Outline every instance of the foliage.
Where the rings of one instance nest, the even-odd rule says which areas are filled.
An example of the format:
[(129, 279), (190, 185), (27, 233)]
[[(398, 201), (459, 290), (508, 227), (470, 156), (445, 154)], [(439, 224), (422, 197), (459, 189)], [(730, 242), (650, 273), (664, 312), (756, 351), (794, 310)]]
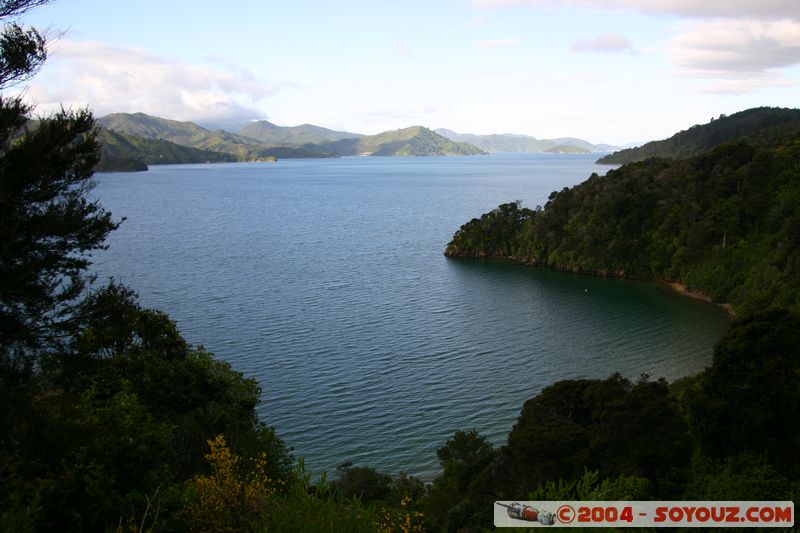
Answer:
[(693, 458), (692, 477), (686, 491), (686, 498), (696, 500), (716, 500), (721, 501), (752, 500), (771, 501), (792, 500), (798, 487), (797, 481), (794, 488), (788, 478), (777, 470), (763, 455), (740, 454), (721, 461), (698, 455)]
[(120, 520), (141, 523), (145, 507), (160, 508), (160, 524), (180, 523), (182, 502), (174, 495), (180, 483), (204, 471), (207, 440), (222, 432), (229, 436), (224, 448), (239, 457), (269, 457), (270, 461), (249, 466), (248, 479), (273, 479), (278, 489), (282, 480), (289, 479), (292, 460), (287, 448), (271, 429), (259, 422), (254, 412), (260, 390), (257, 385), (201, 349), (190, 347), (180, 335), (174, 323), (161, 312), (141, 308), (131, 290), (113, 284), (95, 292), (77, 308), (75, 321), (77, 333), (63, 352), (45, 357), (36, 375), (13, 388), (14, 403), (3, 401), (0, 416), (8, 433), (2, 436), (3, 489), (0, 493), (0, 508), (23, 509), (18, 502), (36, 502), (34, 521), (39, 527), (95, 531)]
[[(111, 155), (116, 149), (113, 143), (121, 143), (120, 139), (114, 139), (114, 134), (121, 135), (139, 151), (143, 151), (151, 156), (163, 153), (167, 149), (176, 156), (181, 152), (173, 146), (161, 143), (148, 143), (147, 141), (163, 141), (185, 148), (191, 148), (196, 150), (185, 152), (179, 157), (203, 157), (202, 154), (216, 154), (205, 157), (202, 161), (218, 161), (221, 153), (225, 160), (248, 161), (256, 161), (272, 156), (284, 158), (297, 157), (320, 157), (328, 155), (319, 151), (305, 148), (282, 147), (278, 149), (263, 144), (255, 139), (219, 130), (211, 131), (191, 122), (182, 122), (149, 116), (143, 113), (116, 113), (99, 118), (98, 123), (111, 132), (111, 136), (104, 136), (103, 140), (108, 142)], [(131, 154), (123, 148), (122, 153), (126, 158)]]
[[(713, 365), (698, 376), (684, 379), (670, 387), (664, 382), (631, 384), (617, 376), (604, 380), (561, 381), (549, 387), (526, 403), (505, 447), (498, 450), (492, 462), (468, 482), (468, 495), (452, 509), (480, 509), (480, 502), (503, 497), (514, 498), (540, 480), (547, 480), (533, 496), (571, 491), (585, 467), (598, 472), (611, 499), (638, 493), (639, 497), (706, 499), (789, 499), (800, 478), (798, 416), (800, 409), (800, 210), (800, 151), (798, 111), (759, 109), (675, 136), (672, 157), (686, 157), (696, 149), (740, 137), (748, 141), (716, 148), (681, 161), (653, 159), (626, 165), (602, 177), (595, 175), (576, 187), (552, 193), (544, 209), (523, 209), (518, 203), (506, 204), (462, 226), (445, 251), (451, 256), (508, 258), (522, 263), (595, 274), (677, 280), (718, 300), (733, 303), (740, 317), (715, 349)], [(476, 510), (470, 521), (487, 526), (490, 518)]]
[(504, 453), (506, 462), (502, 468), (508, 472), (504, 489), (507, 494), (522, 493), (542, 479), (577, 479), (585, 468), (598, 469), (605, 479), (622, 475), (643, 477), (652, 481), (654, 494), (661, 497), (675, 496), (678, 491), (675, 484), (688, 466), (691, 446), (687, 428), (674, 399), (669, 396), (667, 384), (663, 381), (653, 382), (642, 380), (634, 385), (616, 374), (605, 380), (584, 380), (562, 381), (550, 386), (525, 404), (518, 420), (511, 432)]
[(101, 144), (101, 156), (95, 170), (101, 172), (147, 170), (147, 164), (178, 164), (235, 161), (234, 157), (229, 154), (182, 146), (160, 139), (149, 139), (137, 137), (100, 128), (98, 138)]
[(275, 484), (281, 482), (272, 480), (266, 472), (267, 456), (263, 452), (256, 458), (249, 459), (247, 466), (240, 456), (232, 452), (226, 443), (223, 435), (219, 435), (213, 440), (207, 441), (211, 451), (205, 456), (211, 467), (211, 473), (207, 475), (197, 475), (189, 483), (188, 491), (190, 499), (185, 510), (191, 530), (212, 532), (241, 531), (246, 524), (255, 520), (264, 511), (268, 498), (276, 492)]
[[(562, 479), (556, 481), (550, 480), (540, 484), (526, 496), (529, 501), (597, 501), (606, 500), (610, 501), (639, 500), (652, 499), (647, 490), (649, 484), (647, 480), (642, 478), (622, 476), (615, 480), (605, 479), (601, 480), (598, 471), (585, 470), (581, 477), (568, 482)], [(601, 532), (606, 531), (616, 531), (616, 528), (592, 528), (593, 531)], [(510, 531), (526, 531), (530, 528), (510, 528)]]
[(6, 363), (12, 358), (59, 346), (67, 331), (75, 303), (86, 287), (90, 252), (103, 247), (104, 238), (117, 227), (110, 214), (87, 198), (93, 168), (97, 160), (97, 146), (93, 133), (94, 123), (90, 113), (83, 111), (74, 113), (62, 112), (41, 121), (34, 131), (21, 130), (26, 121), (26, 109), (17, 102), (3, 101), (0, 107), (0, 136), (3, 140), (0, 150), (0, 210), (3, 214), (0, 223), (0, 345)]
[[(513, 257), (521, 261), (583, 271), (681, 279), (747, 311), (715, 349), (713, 365), (700, 375), (670, 388), (663, 380), (631, 382), (616, 374), (604, 380), (566, 380), (550, 386), (526, 403), (506, 445), (496, 450), (476, 431), (458, 431), (436, 451), (443, 470), (430, 486), (407, 474), (393, 478), (370, 468), (342, 465), (337, 481), (312, 484), (301, 460), (295, 468), (288, 447), (254, 414), (260, 392), (257, 384), (182, 337), (175, 323), (164, 313), (141, 307), (133, 291), (114, 282), (89, 293), (89, 255), (119, 223), (87, 196), (98, 155), (94, 121), (87, 111), (57, 114), (27, 129), (29, 110), (16, 99), (2, 99), (0, 103), (0, 507), (0, 529), (18, 531), (262, 531), (419, 531), (490, 527), (493, 500), (510, 498), (573, 499), (788, 499), (798, 490), (800, 434), (800, 363), (798, 167), (800, 144), (792, 137), (767, 148), (744, 144), (729, 146), (680, 162), (649, 159), (552, 195), (545, 209), (528, 210), (513, 202), (463, 226), (447, 251), (454, 255)], [(28, 78), (44, 60), (44, 41), (38, 33), (11, 23), (0, 38), (0, 88)], [(138, 126), (153, 136), (159, 128), (176, 128), (212, 145), (231, 143), (244, 154), (254, 146), (226, 134), (137, 116)], [(398, 153), (433, 150), (439, 141), (419, 127), (385, 136), (377, 152)], [(17, 16), (44, 0), (0, 2), (0, 18)], [(773, 140), (787, 132), (780, 124), (757, 138)]]
[(165, 453), (169, 445), (170, 426), (157, 422), (130, 390), (122, 390), (108, 398), (101, 398), (95, 390), (90, 389), (77, 396), (44, 389), (24, 407), (21, 416), (12, 414), (9, 420), (11, 433), (4, 444), (4, 486), (0, 494), (0, 502), (10, 504), (15, 501), (36, 502), (32, 519), (38, 529), (84, 530), (97, 528), (113, 522), (130, 508), (137, 505), (140, 495), (154, 490), (166, 478)]
[(758, 454), (765, 453), (770, 463), (792, 479), (800, 479), (800, 461), (796, 452), (800, 447), (800, 327), (800, 314), (782, 309), (768, 309), (738, 320), (715, 348), (713, 365), (701, 376), (698, 388), (688, 393), (686, 399), (693, 429), (703, 453), (717, 459), (733, 458), (741, 454)]
[(800, 314), (783, 309), (769, 309), (737, 320), (715, 348), (713, 364), (700, 375), (681, 380), (672, 386), (643, 378), (634, 384), (615, 375), (605, 380), (570, 380), (555, 383), (527, 402), (505, 445), (496, 452), (492, 461), (469, 479), (459, 497), (444, 501), (433, 485), (429, 501), (447, 503), (450, 513), (443, 523), (436, 514), (429, 517), (442, 529), (454, 530), (467, 525), (489, 526), (492, 520), (485, 503), (500, 499), (520, 499), (524, 493), (531, 500), (572, 499), (609, 500), (685, 499), (698, 500), (788, 500), (800, 486), (797, 458), (800, 378)]
[(383, 533), (423, 533), (428, 530), (425, 525), (423, 512), (415, 510), (414, 502), (411, 497), (405, 497), (401, 500), (399, 509), (385, 509), (381, 512), (380, 517), (376, 525), (376, 531)]
[(143, 308), (139, 304), (133, 291), (113, 283), (91, 294), (81, 307), (77, 322), (81, 328), (71, 344), (73, 350), (66, 355), (53, 357), (45, 361), (44, 370), (52, 384), (63, 390), (80, 390), (84, 387), (93, 386), (105, 394), (110, 394), (124, 384), (133, 389), (143, 403), (163, 421), (172, 426), (172, 447), (175, 451), (169, 455), (169, 465), (181, 479), (189, 477), (203, 467), (207, 439), (224, 432), (236, 449), (249, 456), (264, 451), (270, 456), (269, 473), (272, 478), (286, 479), (291, 463), (289, 451), (272, 430), (258, 421), (255, 412), (260, 390), (256, 382), (231, 369), (230, 364), (215, 359), (203, 349), (191, 347), (180, 334), (174, 322), (162, 312)]
[(521, 202), (518, 201), (504, 204), (477, 219), (473, 219), (461, 227), (447, 247), (446, 255), (451, 256), (490, 257), (515, 257), (518, 248), (517, 241), (524, 225), (535, 218), (537, 213), (521, 206)]
[(339, 478), (332, 484), (337, 492), (343, 497), (347, 499), (357, 498), (366, 503), (377, 500), (384, 500), (390, 495), (392, 488), (392, 480), (390, 476), (377, 472), (374, 468), (354, 466), (347, 462), (338, 468)]
[(476, 431), (458, 431), (441, 446), (436, 451), (442, 471), (430, 486), (427, 494), (420, 507), (431, 530), (450, 530), (474, 522), (473, 515), (479, 511), (468, 496), (474, 479), (489, 465), (494, 457), (495, 451), (487, 439)]
[(586, 468), (581, 476), (570, 481), (566, 481), (562, 479), (540, 482), (535, 489), (527, 494), (527, 499), (533, 501), (598, 500), (626, 500), (630, 501), (650, 499), (648, 479), (621, 475), (613, 480), (607, 478), (601, 480), (598, 470), (591, 471)]
[(597, 163), (608, 164), (621, 164), (639, 161), (652, 157), (680, 159), (684, 159), (712, 149), (726, 143), (734, 143), (744, 140), (764, 146), (769, 146), (780, 142), (788, 136), (797, 136), (800, 132), (800, 110), (778, 108), (762, 107), (747, 110), (728, 116), (722, 116), (704, 125), (696, 125), (665, 140), (650, 142), (640, 147), (622, 150), (601, 158)]
[(406, 499), (410, 499), (410, 503), (417, 504), (421, 502), (427, 497), (428, 491), (427, 485), (421, 480), (402, 471), (400, 474), (392, 478), (390, 494), (388, 500), (393, 505), (399, 504)]
[(506, 204), (462, 226), (448, 245), (445, 254), (452, 256), (509, 258), (523, 263), (592, 274), (674, 280), (705, 293), (717, 301), (730, 302), (743, 313), (773, 304), (800, 310), (800, 179), (800, 143), (788, 138), (776, 148), (759, 148), (744, 144), (722, 146), (708, 153), (679, 162), (653, 159), (624, 166), (602, 177), (594, 175), (578, 186), (552, 193), (543, 211), (523, 209), (517, 204)]
[(310, 482), (311, 474), (306, 472), (302, 459), (299, 462), (297, 474), (289, 485), (286, 492), (274, 498), (268, 513), (254, 531), (290, 531), (314, 533), (319, 532), (323, 533), (354, 532), (372, 533), (379, 518), (375, 510), (367, 507), (357, 498), (350, 500), (343, 500), (337, 497), (335, 490), (322, 478), (315, 485)]
[(443, 470), (441, 475), (436, 480), (437, 486), (446, 486), (449, 490), (453, 490), (458, 493), (463, 493), (472, 477), (486, 466), (494, 458), (494, 449), (485, 437), (479, 435), (477, 431), (473, 430), (467, 432), (458, 430), (442, 447), (438, 448), (436, 452)]

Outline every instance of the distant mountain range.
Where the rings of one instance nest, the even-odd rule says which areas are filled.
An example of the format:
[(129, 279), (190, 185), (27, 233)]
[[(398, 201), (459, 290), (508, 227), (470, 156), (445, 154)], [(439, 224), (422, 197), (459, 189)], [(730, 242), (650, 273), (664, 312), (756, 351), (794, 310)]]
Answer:
[(310, 124), (290, 127), (282, 127), (265, 120), (249, 122), (236, 133), (220, 129), (208, 129), (192, 122), (184, 122), (156, 117), (141, 113), (115, 113), (96, 119), (101, 128), (99, 138), (102, 145), (102, 157), (97, 169), (101, 171), (118, 171), (144, 170), (150, 164), (244, 161), (265, 161), (277, 158), (301, 158), (355, 156), (414, 156), (475, 155), (490, 152), (535, 152), (568, 153), (609, 152), (619, 148), (603, 144), (596, 145), (578, 138), (540, 139), (523, 135), (483, 135), (461, 134), (445, 129), (431, 130), (420, 125), (371, 135), (337, 131)]
[[(106, 129), (133, 137), (154, 140), (164, 140), (181, 146), (225, 154), (232, 157), (234, 161), (255, 161), (277, 157), (324, 157), (327, 155), (315, 151), (302, 148), (268, 146), (255, 139), (222, 130), (208, 130), (192, 122), (182, 122), (155, 117), (141, 113), (130, 114), (124, 113), (117, 113), (98, 118), (97, 122)], [(209, 159), (201, 159), (194, 162), (204, 162)]]
[(97, 122), (101, 127), (102, 158), (98, 170), (106, 171), (146, 169), (147, 164), (231, 161), (259, 161), (281, 158), (337, 157), (346, 156), (406, 156), (473, 155), (486, 153), (471, 145), (452, 141), (424, 127), (416, 126), (370, 136), (336, 131), (308, 124), (294, 127), (281, 127), (266, 121), (256, 121), (245, 126), (238, 134), (222, 130), (209, 130), (194, 123), (170, 120), (139, 113), (117, 113), (98, 118)]
[(111, 130), (102, 127), (98, 133), (98, 138), (101, 144), (101, 158), (96, 171), (140, 171), (147, 170), (149, 164), (179, 164), (203, 162), (232, 162), (236, 160), (231, 154), (193, 148), (160, 139), (151, 139)]
[(619, 147), (603, 144), (596, 145), (584, 140), (570, 137), (553, 139), (538, 139), (531, 136), (512, 134), (500, 134), (482, 135), (458, 133), (444, 128), (438, 128), (435, 132), (453, 141), (468, 143), (490, 153), (507, 152), (519, 153), (532, 152), (577, 153), (604, 152), (610, 152), (621, 149)]
[(727, 143), (745, 140), (752, 144), (771, 146), (789, 136), (800, 136), (800, 109), (761, 107), (746, 110), (727, 116), (723, 115), (707, 124), (693, 126), (674, 135), (668, 139), (650, 142), (639, 147), (621, 150), (599, 159), (598, 164), (623, 164), (642, 160), (652, 157), (675, 159), (685, 159)]
[(360, 134), (337, 131), (309, 124), (291, 127), (282, 127), (265, 120), (258, 120), (250, 123), (239, 131), (239, 135), (253, 139), (268, 145), (299, 146), (337, 141), (347, 139), (360, 138), (365, 136)]

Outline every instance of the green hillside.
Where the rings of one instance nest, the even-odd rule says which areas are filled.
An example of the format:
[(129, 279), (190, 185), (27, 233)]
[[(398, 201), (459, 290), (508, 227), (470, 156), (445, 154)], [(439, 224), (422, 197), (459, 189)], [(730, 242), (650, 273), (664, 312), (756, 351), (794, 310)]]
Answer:
[(252, 122), (237, 133), (242, 136), (254, 139), (261, 143), (271, 146), (278, 146), (299, 147), (304, 145), (322, 143), (350, 138), (359, 138), (363, 135), (351, 133), (336, 131), (309, 124), (291, 127), (281, 127), (264, 120)]
[(462, 142), (470, 144), (488, 152), (518, 153), (533, 152), (541, 152), (549, 148), (556, 146), (556, 143), (548, 140), (542, 140), (527, 136), (520, 135), (500, 134), (480, 135), (464, 133), (459, 133), (443, 128), (439, 128), (435, 130), (436, 133), (456, 142)]
[[(313, 484), (312, 474), (258, 414), (260, 385), (185, 340), (166, 313), (142, 307), (134, 291), (114, 282), (87, 290), (91, 251), (103, 248), (106, 236), (121, 224), (88, 195), (96, 149), (92, 116), (64, 113), (16, 137), (9, 126), (0, 156), (3, 188), (0, 225), (8, 245), (0, 266), (0, 369), (1, 472), (0, 531), (490, 531), (497, 500), (647, 500), (788, 501), (800, 491), (800, 348), (800, 317), (797, 297), (800, 280), (800, 141), (794, 137), (769, 148), (735, 143), (683, 161), (656, 159), (630, 165), (554, 194), (542, 211), (506, 204), (461, 228), (447, 252), (453, 255), (494, 256), (600, 274), (643, 275), (664, 272), (696, 279), (699, 287), (727, 292), (742, 314), (715, 347), (711, 367), (671, 384), (642, 375), (635, 382), (609, 370), (607, 379), (568, 379), (548, 385), (525, 402), (505, 444), (496, 447), (475, 430), (458, 431), (429, 453), (438, 457), (440, 468), (434, 479), (424, 481), (403, 472), (393, 477), (348, 461)], [(77, 289), (63, 294), (65, 264)], [(604, 357), (602, 347), (588, 357)]]
[(101, 158), (95, 170), (102, 172), (147, 170), (147, 165), (158, 164), (178, 164), (216, 162), (230, 162), (236, 160), (229, 154), (193, 148), (183, 146), (164, 140), (138, 137), (102, 128), (98, 131), (98, 139), (101, 144)]
[[(141, 113), (130, 114), (119, 113), (98, 118), (98, 123), (108, 129), (131, 136), (154, 140), (163, 140), (180, 145), (203, 150), (229, 154), (237, 161), (254, 161), (268, 157), (287, 158), (331, 157), (359, 155), (392, 156), (471, 155), (484, 153), (479, 149), (467, 144), (453, 142), (421, 126), (417, 126), (383, 133), (371, 136), (362, 136), (329, 130), (309, 125), (299, 126), (295, 128), (281, 128), (263, 120), (246, 128), (251, 135), (259, 135), (266, 140), (272, 135), (273, 140), (265, 141), (220, 130), (211, 131), (190, 122), (182, 122), (154, 117)], [(307, 142), (300, 144), (301, 140), (322, 137), (340, 138), (317, 143)], [(279, 144), (278, 138), (287, 139), (287, 144)]]
[[(549, 386), (526, 402), (504, 446), (484, 453), (476, 436), (458, 444), (458, 450), (475, 449), (459, 474), (456, 497), (437, 494), (439, 477), (430, 495), (448, 502), (452, 512), (440, 515), (448, 530), (492, 524), (492, 515), (483, 502), (515, 498), (524, 493), (532, 500), (636, 500), (669, 499), (734, 500), (756, 497), (785, 498), (800, 488), (800, 464), (796, 452), (800, 437), (796, 421), (800, 403), (800, 147), (800, 137), (787, 122), (767, 126), (758, 120), (751, 122), (753, 137), (740, 130), (739, 140), (684, 159), (651, 158), (622, 166), (603, 177), (593, 174), (586, 182), (551, 194), (545, 206), (529, 209), (510, 202), (461, 226), (444, 252), (451, 257), (494, 258), (588, 274), (677, 281), (718, 301), (734, 304), (737, 317), (726, 336), (715, 346), (711, 367), (669, 385), (665, 380), (651, 381), (645, 373), (635, 383), (615, 373), (606, 379), (563, 380)], [(763, 116), (763, 110), (753, 110), (716, 132), (727, 136), (743, 118)], [(696, 131), (698, 142), (707, 142), (713, 130)]]
[(580, 185), (552, 193), (544, 208), (526, 209), (515, 203), (506, 204), (462, 226), (447, 247), (446, 256), (510, 258), (520, 262), (583, 273), (679, 281), (712, 297), (716, 302), (729, 302), (743, 311), (778, 305), (800, 311), (800, 137), (792, 137), (771, 148), (741, 143), (721, 146), (710, 152), (681, 161), (658, 159), (629, 164), (602, 177), (595, 174)]
[(800, 135), (800, 109), (762, 107), (747, 110), (728, 116), (723, 116), (703, 125), (697, 125), (678, 133), (667, 139), (648, 143), (636, 148), (622, 150), (599, 159), (598, 164), (621, 164), (643, 160), (650, 157), (659, 157), (677, 159), (682, 159), (693, 156), (721, 145), (746, 139), (748, 143), (769, 146), (789, 136)]
[(331, 143), (325, 143), (317, 146), (339, 156), (363, 155), (378, 156), (427, 156), (474, 155), (483, 154), (483, 151), (469, 144), (454, 142), (422, 126), (414, 126), (407, 128), (390, 131), (371, 136), (366, 136), (359, 139), (346, 139)]
[(595, 145), (584, 140), (572, 137), (552, 139), (538, 139), (532, 136), (512, 134), (496, 134), (482, 135), (458, 133), (444, 128), (438, 128), (434, 132), (451, 140), (470, 144), (488, 152), (499, 153), (527, 153), (548, 152), (565, 153), (571, 151), (569, 149), (558, 151), (559, 147), (572, 147), (581, 149), (585, 152), (609, 152), (618, 148), (604, 144)]
[(154, 117), (141, 113), (130, 114), (124, 113), (117, 113), (98, 118), (97, 122), (105, 128), (136, 137), (165, 140), (182, 146), (229, 154), (237, 161), (254, 161), (269, 157), (321, 157), (327, 155), (308, 147), (300, 149), (289, 147), (282, 148), (278, 156), (275, 150), (253, 139), (221, 130), (211, 131), (190, 122), (183, 122)]
[(192, 146), (200, 142), (208, 136), (211, 132), (194, 123), (171, 120), (155, 117), (141, 113), (116, 113), (97, 118), (97, 123), (107, 129), (134, 136), (149, 139), (162, 139), (186, 146)]
[(561, 145), (557, 146), (553, 146), (543, 151), (549, 153), (563, 153), (578, 154), (591, 153), (586, 148), (570, 145)]

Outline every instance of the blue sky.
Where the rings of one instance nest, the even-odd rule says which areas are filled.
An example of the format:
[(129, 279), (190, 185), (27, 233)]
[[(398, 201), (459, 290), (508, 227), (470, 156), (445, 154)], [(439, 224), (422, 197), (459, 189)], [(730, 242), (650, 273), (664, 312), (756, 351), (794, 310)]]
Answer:
[(25, 91), (41, 113), (64, 107), (89, 106), (98, 114), (141, 111), (168, 118), (215, 125), (264, 118), (283, 126), (306, 123), (371, 134), (417, 124), (475, 133), (521, 133), (543, 138), (570, 136), (617, 144), (661, 138), (717, 115), (763, 105), (796, 107), (800, 101), (800, 0), (411, 0), (390, 2), (340, 1), (336, 2), (231, 0), (225, 3), (197, 0), (114, 2), (94, 0), (60, 0), (36, 10), (22, 20), (54, 35), (48, 63)]

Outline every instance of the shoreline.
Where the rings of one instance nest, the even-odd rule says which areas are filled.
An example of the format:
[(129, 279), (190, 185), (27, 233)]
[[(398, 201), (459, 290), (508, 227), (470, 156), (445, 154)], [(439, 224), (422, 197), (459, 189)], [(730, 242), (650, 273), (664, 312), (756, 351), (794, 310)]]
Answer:
[(734, 319), (737, 317), (735, 309), (732, 304), (715, 302), (710, 296), (700, 291), (690, 289), (681, 282), (664, 280), (655, 280), (668, 287), (673, 291), (681, 295), (711, 303), (719, 307), (727, 313), (730, 318)]
[(564, 265), (542, 265), (538, 261), (527, 258), (512, 256), (495, 257), (491, 256), (477, 257), (459, 254), (448, 254), (446, 249), (444, 255), (449, 258), (462, 259), (491, 259), (505, 261), (533, 268), (545, 268), (561, 272), (598, 277), (609, 277), (641, 281), (654, 282), (667, 287), (672, 291), (680, 295), (710, 303), (720, 308), (732, 319), (737, 318), (736, 310), (732, 304), (725, 302), (721, 303), (715, 301), (706, 293), (692, 289), (680, 282), (659, 278), (653, 278), (629, 276), (623, 272), (603, 271), (585, 271)]

